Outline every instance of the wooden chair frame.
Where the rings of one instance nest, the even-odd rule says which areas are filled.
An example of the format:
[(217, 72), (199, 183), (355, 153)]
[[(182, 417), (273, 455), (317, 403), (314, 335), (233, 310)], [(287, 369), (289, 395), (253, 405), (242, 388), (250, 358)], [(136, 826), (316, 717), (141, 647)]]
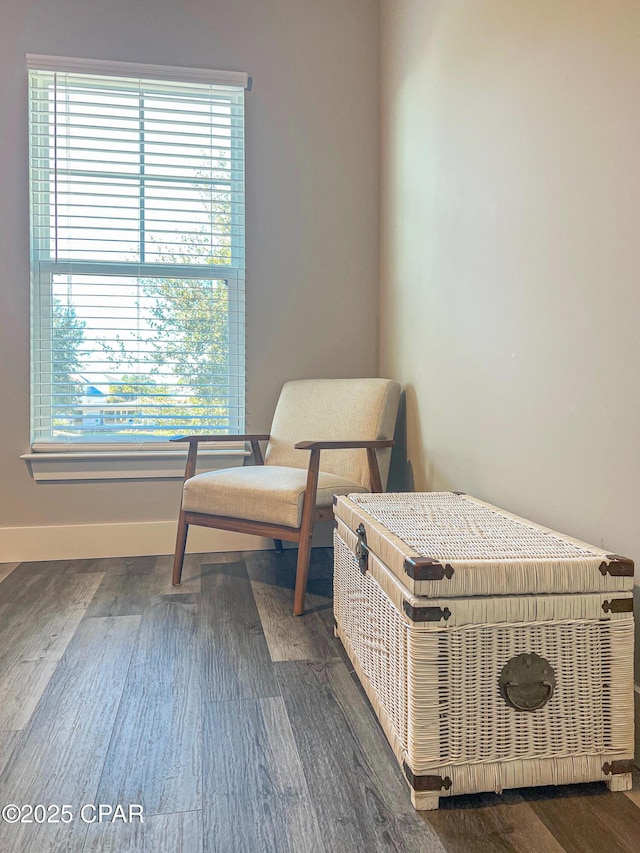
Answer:
[[(189, 524), (273, 538), (277, 550), (282, 550), (282, 540), (298, 542), (298, 551), (293, 613), (298, 616), (303, 614), (314, 525), (315, 520), (333, 520), (333, 505), (316, 507), (316, 500), (321, 451), (336, 449), (366, 449), (372, 492), (382, 492), (382, 484), (376, 454), (377, 449), (393, 447), (393, 440), (363, 440), (359, 441), (303, 441), (295, 444), (296, 449), (310, 452), (300, 527), (295, 528), (251, 520), (184, 511), (181, 504), (178, 525), (172, 584), (180, 585)], [(185, 436), (172, 439), (172, 441), (189, 443), (185, 471), (184, 482), (196, 474), (198, 446), (204, 442), (250, 442), (254, 463), (258, 465), (265, 464), (259, 442), (269, 440), (269, 435), (257, 434), (253, 435), (215, 435)]]

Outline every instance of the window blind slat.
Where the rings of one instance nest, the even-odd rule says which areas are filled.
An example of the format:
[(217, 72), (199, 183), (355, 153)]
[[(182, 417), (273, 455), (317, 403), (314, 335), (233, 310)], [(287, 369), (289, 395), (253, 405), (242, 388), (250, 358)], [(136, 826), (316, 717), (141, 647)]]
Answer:
[(172, 73), (166, 79), (110, 75), (74, 73), (55, 63), (40, 70), (34, 57), (30, 77), (30, 151), (33, 281), (32, 364), (32, 443), (35, 447), (106, 442), (159, 443), (175, 432), (241, 432), (244, 428), (244, 154), (242, 89), (219, 83), (179, 82)]

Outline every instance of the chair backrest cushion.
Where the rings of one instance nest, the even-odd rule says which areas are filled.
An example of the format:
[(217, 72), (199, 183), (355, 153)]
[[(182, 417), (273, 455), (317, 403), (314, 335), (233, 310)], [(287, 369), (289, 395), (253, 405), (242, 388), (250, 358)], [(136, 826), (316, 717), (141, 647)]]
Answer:
[[(295, 443), (306, 440), (354, 440), (393, 439), (401, 386), (392, 380), (373, 378), (359, 379), (326, 379), (290, 381), (284, 385), (274, 415), (270, 437), (265, 456), (265, 464), (304, 468), (308, 465), (309, 452), (294, 449)], [(370, 489), (366, 450), (326, 450), (321, 452), (320, 470), (336, 474)], [(383, 488), (387, 480), (391, 450), (377, 451)]]

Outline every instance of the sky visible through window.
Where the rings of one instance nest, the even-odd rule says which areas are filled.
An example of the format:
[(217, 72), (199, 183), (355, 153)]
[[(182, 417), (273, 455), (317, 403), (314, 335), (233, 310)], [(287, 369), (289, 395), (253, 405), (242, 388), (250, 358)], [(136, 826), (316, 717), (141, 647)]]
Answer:
[(63, 439), (108, 433), (160, 439), (188, 427), (190, 431), (228, 429), (229, 337), (240, 320), (229, 294), (243, 250), (243, 215), (237, 185), (242, 182), (242, 149), (234, 145), (234, 108), (229, 98), (177, 85), (135, 81), (84, 83), (66, 80), (65, 85), (50, 86), (39, 98), (40, 148), (36, 142), (34, 244), (41, 263), (39, 277), (48, 279), (52, 302), (51, 363), (54, 432)]

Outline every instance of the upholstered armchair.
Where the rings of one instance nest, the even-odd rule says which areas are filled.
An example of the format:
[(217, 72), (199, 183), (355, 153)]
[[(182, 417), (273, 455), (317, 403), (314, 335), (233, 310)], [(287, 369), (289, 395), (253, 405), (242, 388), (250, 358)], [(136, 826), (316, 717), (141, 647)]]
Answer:
[[(184, 436), (173, 440), (189, 444), (179, 518), (172, 584), (180, 584), (188, 529), (193, 524), (274, 538), (276, 549), (282, 550), (282, 540), (299, 542), (293, 612), (296, 616), (303, 613), (314, 521), (333, 518), (333, 495), (367, 491), (382, 492), (386, 482), (400, 391), (399, 383), (382, 379), (361, 379), (301, 380), (286, 383), (281, 392), (269, 434)], [(208, 441), (243, 441), (250, 443), (253, 465), (195, 474), (199, 443)], [(266, 442), (266, 453), (262, 455), (261, 442)]]

